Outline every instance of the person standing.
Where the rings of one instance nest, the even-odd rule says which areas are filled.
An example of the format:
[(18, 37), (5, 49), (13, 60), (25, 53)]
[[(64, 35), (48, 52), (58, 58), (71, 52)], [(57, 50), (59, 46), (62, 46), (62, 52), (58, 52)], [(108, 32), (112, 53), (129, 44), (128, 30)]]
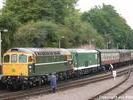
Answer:
[(113, 74), (114, 80), (116, 80), (116, 75), (117, 75), (115, 70), (114, 69)]
[(52, 92), (55, 93), (57, 88), (57, 78), (55, 74), (51, 74), (50, 79), (50, 85), (52, 89)]
[(113, 75), (113, 66), (114, 65), (110, 64), (110, 70)]
[(116, 78), (117, 73), (116, 75), (116, 70), (114, 70), (114, 68), (112, 64), (110, 64), (110, 66), (111, 72), (114, 78), (115, 81)]

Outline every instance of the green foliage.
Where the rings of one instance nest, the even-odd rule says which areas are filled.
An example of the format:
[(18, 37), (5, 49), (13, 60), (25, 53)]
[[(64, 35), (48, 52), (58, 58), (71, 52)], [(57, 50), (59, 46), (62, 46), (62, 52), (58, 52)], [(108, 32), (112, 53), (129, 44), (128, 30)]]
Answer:
[[(10, 16), (6, 15), (2, 16), (0, 16), (0, 30), (2, 31), (2, 49), (3, 47), (2, 51), (4, 51), (12, 46), (12, 43), (14, 39), (13, 37), (14, 33), (15, 32), (17, 27), (19, 26), (19, 21), (18, 23), (15, 19), (11, 19)], [(9, 31), (8, 32), (4, 32), (1, 30), (4, 30), (5, 29)]]
[[(53, 22), (49, 21), (41, 21), (33, 22), (33, 21), (26, 24), (27, 25), (22, 25), (18, 30), (15, 35), (15, 39), (16, 39), (14, 42), (14, 46), (27, 47), (59, 47), (59, 45), (62, 47), (67, 48), (72, 47), (76, 47), (85, 44), (89, 44), (89, 43), (93, 37), (94, 43), (94, 44), (101, 43), (101, 44), (103, 43), (102, 38), (88, 23), (81, 23), (79, 24), (75, 22), (76, 25), (79, 25), (80, 28), (73, 27), (73, 29), (69, 28), (69, 25), (71, 26), (69, 23), (68, 27), (67, 25), (57, 24)], [(97, 45), (100, 47), (102, 47), (102, 45)], [(17, 42), (17, 41), (21, 41), (22, 42)], [(60, 42), (62, 44), (59, 44)], [(84, 27), (85, 26), (87, 27)]]
[[(33, 22), (33, 21), (26, 24), (27, 25), (22, 25), (18, 30), (15, 35), (15, 39), (16, 39), (14, 42), (14, 46), (23, 47), (45, 47), (43, 46), (48, 47), (59, 47), (59, 42), (63, 43), (61, 47), (69, 47), (70, 44), (71, 46), (71, 43), (69, 43), (69, 39), (71, 39), (71, 34), (72, 36), (71, 32), (72, 34), (71, 30), (63, 25), (59, 24), (58, 25), (53, 22), (49, 21), (41, 21)], [(22, 42), (17, 42), (17, 41), (21, 41)], [(61, 38), (64, 37), (64, 39)]]
[[(55, 24), (51, 22), (45, 21), (32, 22), (34, 21), (30, 22), (25, 25), (25, 24), (20, 27), (17, 31), (15, 35), (14, 47), (15, 46), (19, 46), (34, 47), (38, 47), (49, 46), (47, 45), (52, 46), (56, 45), (54, 44), (57, 40), (57, 38), (55, 34), (56, 34), (55, 31), (56, 33), (56, 29), (58, 29), (58, 26)], [(22, 42), (17, 42), (17, 41), (21, 41)]]
[(74, 4), (75, 4), (77, 0), (6, 0), (6, 5), (3, 10), (3, 13), (10, 13), (11, 18), (12, 17), (16, 17), (15, 18), (22, 23), (28, 22), (29, 21), (34, 20), (34, 21), (39, 19), (39, 20), (43, 19), (44, 20), (53, 20), (57, 22), (63, 23), (66, 16), (69, 16), (74, 9)]
[(106, 48), (107, 46), (111, 48), (115, 48), (117, 44), (120, 48), (124, 48), (124, 46), (127, 48), (133, 48), (132, 43), (133, 32), (128, 25), (127, 25), (125, 20), (116, 12), (112, 6), (108, 5), (104, 5), (101, 7), (96, 7), (87, 12), (83, 13), (83, 14), (74, 8), (77, 1), (78, 0), (6, 0), (6, 3), (4, 7), (0, 12), (2, 12), (2, 16), (0, 16), (0, 28), (3, 29), (8, 29), (8, 33), (2, 33), (3, 46), (3, 50), (5, 50), (9, 48), (14, 46), (17, 47), (60, 47), (58, 46), (65, 48), (78, 47), (82, 45), (90, 44), (90, 43), (94, 45), (98, 48)]
[[(103, 48), (104, 46), (104, 40), (101, 35), (97, 33), (96, 29), (93, 28), (89, 23), (85, 22), (82, 21), (80, 17), (82, 16), (78, 14), (80, 13), (76, 13), (75, 16), (72, 16), (66, 19), (66, 22), (65, 22), (68, 27), (75, 33), (73, 37), (73, 40), (72, 40), (74, 44), (72, 45), (75, 46), (80, 46), (85, 44), (89, 44), (92, 40), (93, 41), (93, 45), (96, 45), (98, 49), (99, 48)], [(100, 46), (99, 44), (100, 42)]]
[[(3, 45), (4, 50), (8, 49), (9, 48), (13, 46), (36, 46), (37, 44), (38, 46), (49, 45), (50, 46), (54, 44), (48, 44), (57, 40), (56, 38), (56, 36), (54, 36), (53, 31), (55, 31), (55, 30), (51, 30), (51, 27), (52, 27), (52, 29), (55, 29), (55, 28), (53, 28), (53, 26), (50, 27), (45, 27), (45, 30), (43, 31), (43, 29), (41, 29), (41, 26), (40, 29), (41, 31), (43, 31), (44, 33), (42, 34), (42, 32), (40, 32), (38, 33), (39, 35), (37, 36), (37, 34), (34, 34), (35, 37), (34, 37), (34, 40), (32, 40), (33, 38), (32, 36), (28, 37), (27, 41), (29, 40), (31, 43), (28, 42), (26, 42), (27, 44), (25, 44), (25, 40), (24, 43), (21, 42), (20, 44), (22, 43), (23, 45), (16, 45), (14, 43), (16, 43), (16, 36), (18, 40), (18, 37), (19, 37), (19, 39), (21, 40), (20, 38), (23, 38), (21, 35), (24, 36), (26, 39), (28, 34), (27, 33), (22, 33), (20, 32), (22, 30), (25, 32), (32, 32), (32, 31), (29, 31), (29, 28), (31, 28), (32, 25), (30, 26), (30, 22), (32, 24), (32, 22), (35, 22), (35, 21), (39, 23), (41, 22), (38, 22), (39, 20), (47, 20), (47, 23), (48, 21), (51, 21), (56, 23), (62, 23), (63, 24), (66, 17), (67, 17), (72, 14), (72, 12), (76, 9), (74, 9), (74, 6), (76, 3), (77, 0), (6, 0), (6, 2), (4, 8), (2, 10), (0, 10), (0, 12), (2, 12), (2, 16), (0, 16), (0, 26), (2, 29), (8, 29), (8, 33), (5, 33), (5, 35), (2, 34), (2, 38), (3, 38), (4, 44)], [(37, 25), (33, 26), (32, 28), (36, 29), (37, 32), (38, 32)], [(43, 39), (45, 39), (47, 42), (46, 43), (42, 43), (42, 40), (44, 42)], [(47, 39), (45, 39), (46, 36), (45, 35), (47, 34), (49, 36), (47, 36)], [(46, 30), (46, 31), (48, 31), (49, 33), (46, 32), (46, 33), (44, 31)], [(21, 34), (16, 33), (19, 31)], [(58, 26), (58, 25), (54, 24), (55, 26)], [(50, 32), (53, 32), (53, 33), (49, 34)], [(35, 43), (32, 43), (32, 41), (34, 41)], [(27, 28), (23, 26), (27, 26)], [(31, 33), (31, 35), (34, 33)], [(31, 45), (31, 44), (34, 44), (34, 45)], [(16, 31), (17, 29), (18, 31)], [(24, 36), (26, 34), (26, 36)], [(43, 38), (41, 39), (41, 37)], [(12, 45), (13, 43), (14, 45)], [(20, 36), (17, 35), (20, 35)], [(15, 37), (15, 38), (12, 38)], [(15, 42), (14, 39), (15, 39)], [(30, 35), (30, 33), (29, 34)], [(39, 45), (38, 44), (39, 43)]]
[[(98, 32), (99, 33), (105, 37), (106, 42), (107, 42), (111, 43), (113, 47), (116, 47), (116, 43), (118, 45), (119, 43), (119, 48), (124, 48), (125, 45), (127, 49), (128, 48), (130, 47), (128, 45), (127, 47), (128, 42), (127, 38), (131, 38), (133, 37), (128, 37), (131, 33), (132, 31), (128, 25), (127, 25), (125, 20), (117, 13), (111, 5), (104, 5), (104, 3), (102, 7), (95, 7), (95, 8), (90, 10), (89, 12), (85, 12), (82, 16), (82, 18), (83, 20), (88, 22), (96, 28)], [(133, 46), (132, 47), (133, 49)]]

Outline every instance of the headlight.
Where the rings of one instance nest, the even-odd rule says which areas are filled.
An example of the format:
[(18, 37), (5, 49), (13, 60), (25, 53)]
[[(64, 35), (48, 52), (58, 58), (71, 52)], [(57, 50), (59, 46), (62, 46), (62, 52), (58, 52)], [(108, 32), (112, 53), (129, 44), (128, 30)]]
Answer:
[(29, 66), (30, 70), (32, 67), (33, 66)]

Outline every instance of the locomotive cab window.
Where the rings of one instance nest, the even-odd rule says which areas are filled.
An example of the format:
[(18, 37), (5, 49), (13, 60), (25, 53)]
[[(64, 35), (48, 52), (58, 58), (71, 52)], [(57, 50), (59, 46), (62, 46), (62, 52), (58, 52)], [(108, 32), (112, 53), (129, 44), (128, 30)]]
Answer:
[(17, 61), (17, 55), (16, 54), (12, 54), (11, 57), (11, 61), (12, 63), (16, 63)]
[(64, 61), (72, 60), (71, 59), (71, 55), (65, 55), (64, 57)]
[(4, 58), (4, 62), (6, 63), (10, 62), (9, 61), (10, 56), (9, 55), (5, 55)]
[(28, 58), (28, 62), (33, 62), (34, 60), (32, 56), (29, 56)]
[(20, 55), (19, 56), (19, 62), (22, 63), (27, 63), (27, 56), (22, 54)]

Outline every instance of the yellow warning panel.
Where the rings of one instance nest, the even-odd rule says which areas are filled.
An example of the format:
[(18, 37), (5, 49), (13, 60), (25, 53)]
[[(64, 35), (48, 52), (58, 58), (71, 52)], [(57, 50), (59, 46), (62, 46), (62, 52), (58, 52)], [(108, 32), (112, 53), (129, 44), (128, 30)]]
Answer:
[(9, 63), (11, 64), (7, 63), (9, 64), (4, 64), (3, 67), (2, 71), (4, 76), (28, 76), (28, 64), (21, 64), (15, 63), (17, 64), (13, 64)]

